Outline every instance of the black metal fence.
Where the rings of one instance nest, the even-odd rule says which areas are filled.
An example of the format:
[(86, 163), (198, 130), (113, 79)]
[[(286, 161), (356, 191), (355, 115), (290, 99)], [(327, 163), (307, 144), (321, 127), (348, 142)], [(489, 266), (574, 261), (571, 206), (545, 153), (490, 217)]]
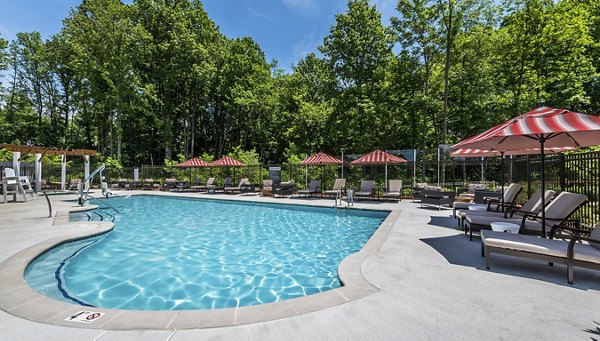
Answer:
[[(387, 164), (387, 179), (402, 179), (404, 186), (404, 195), (410, 195), (413, 184), (417, 182), (425, 182), (453, 190), (464, 187), (469, 183), (485, 183), (490, 189), (494, 189), (500, 184), (500, 158), (468, 159), (459, 159), (440, 161), (432, 160), (425, 155), (418, 156), (417, 163)], [(552, 189), (558, 192), (567, 191), (585, 194), (590, 201), (574, 216), (588, 225), (600, 224), (600, 152), (595, 152), (548, 155), (545, 160), (545, 170), (546, 188)], [(386, 165), (351, 166), (347, 164), (343, 166), (305, 166), (297, 164), (282, 164), (281, 169), (281, 181), (295, 180), (298, 188), (304, 188), (305, 184), (313, 179), (321, 180), (322, 189), (331, 189), (336, 178), (347, 178), (347, 188), (358, 189), (362, 179), (376, 180), (376, 191), (384, 191), (385, 185)], [(249, 178), (252, 183), (258, 184), (269, 177), (269, 165), (252, 165), (245, 167), (231, 167), (183, 168), (160, 166), (142, 166), (138, 168), (138, 179), (152, 178), (155, 182), (162, 182), (167, 178), (203, 183), (210, 177), (215, 177), (218, 183), (228, 176), (233, 177), (233, 182), (237, 184), (241, 178)], [(541, 186), (540, 159), (538, 155), (509, 157), (504, 159), (504, 175), (505, 183), (516, 182), (523, 184), (524, 189), (519, 200), (523, 201)], [(103, 172), (107, 182), (113, 183), (121, 179), (134, 180), (134, 168), (107, 169)], [(60, 183), (60, 168), (45, 167), (43, 171), (43, 178), (47, 183), (56, 186)], [(71, 179), (81, 179), (83, 175), (83, 168), (71, 167), (67, 169), (67, 185)], [(23, 164), (21, 168), (21, 174), (27, 174), (33, 179), (33, 164)]]

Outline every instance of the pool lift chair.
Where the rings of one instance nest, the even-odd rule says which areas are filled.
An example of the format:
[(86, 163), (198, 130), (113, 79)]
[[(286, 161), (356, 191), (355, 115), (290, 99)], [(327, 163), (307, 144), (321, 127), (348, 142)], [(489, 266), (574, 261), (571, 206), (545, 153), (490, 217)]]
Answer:
[[(85, 202), (88, 198), (101, 199), (94, 197), (89, 194), (90, 188), (91, 186), (91, 181), (96, 174), (98, 174), (101, 182), (102, 195), (108, 199), (109, 195), (114, 195), (115, 193), (111, 192), (109, 188), (102, 175), (102, 172), (106, 167), (104, 163), (86, 177), (84, 178), (79, 187), (79, 197), (78, 201), (79, 205), (83, 207)], [(105, 204), (114, 210), (115, 212), (120, 213), (117, 209), (104, 200), (102, 200)], [(89, 181), (90, 181), (90, 185), (84, 185)]]

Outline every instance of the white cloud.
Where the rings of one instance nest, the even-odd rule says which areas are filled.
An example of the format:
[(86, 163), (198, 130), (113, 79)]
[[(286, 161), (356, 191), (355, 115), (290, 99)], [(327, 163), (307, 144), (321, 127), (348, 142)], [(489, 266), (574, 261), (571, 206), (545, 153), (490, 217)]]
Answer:
[(283, 0), (284, 4), (291, 8), (300, 10), (306, 13), (310, 13), (314, 12), (317, 8), (317, 4), (316, 4), (315, 0)]
[(310, 53), (318, 53), (317, 48), (322, 42), (322, 37), (321, 37), (314, 33), (310, 33), (312, 34), (305, 35), (301, 40), (296, 42), (292, 47), (293, 58), (296, 62), (295, 63), (305, 57)]
[(253, 16), (265, 19), (274, 20), (274, 18), (251, 6), (252, 1), (244, 1), (244, 4), (247, 11)]

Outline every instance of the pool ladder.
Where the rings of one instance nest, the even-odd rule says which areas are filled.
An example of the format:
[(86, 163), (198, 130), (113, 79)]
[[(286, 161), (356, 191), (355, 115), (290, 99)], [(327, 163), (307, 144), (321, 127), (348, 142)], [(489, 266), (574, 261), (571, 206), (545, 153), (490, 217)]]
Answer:
[[(341, 190), (337, 190), (335, 199), (334, 204), (334, 208), (343, 207), (342, 193)], [(353, 190), (349, 189), (347, 193), (346, 200), (346, 208), (349, 209), (351, 205), (352, 207), (353, 205)], [(338, 207), (338, 203), (339, 201), (339, 205)]]

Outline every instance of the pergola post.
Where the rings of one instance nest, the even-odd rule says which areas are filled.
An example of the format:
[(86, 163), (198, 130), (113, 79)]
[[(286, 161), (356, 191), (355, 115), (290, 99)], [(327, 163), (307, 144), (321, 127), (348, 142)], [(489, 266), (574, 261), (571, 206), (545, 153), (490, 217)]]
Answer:
[(42, 175), (42, 154), (40, 153), (35, 153), (35, 161), (34, 159), (35, 165), (34, 164), (35, 170), (35, 192), (40, 192), (42, 187), (41, 185)]
[[(90, 156), (88, 155), (84, 155), (84, 179), (88, 177), (90, 173)], [(84, 187), (85, 192), (86, 191), (89, 190), (90, 183), (88, 178), (88, 180), (84, 182), (86, 183), (81, 185), (85, 186)]]
[(61, 157), (61, 185), (60, 189), (63, 191), (67, 190), (66, 189), (66, 154), (62, 154)]
[(15, 172), (15, 176), (20, 176), (20, 161), (21, 153), (16, 151), (13, 151), (13, 168)]

